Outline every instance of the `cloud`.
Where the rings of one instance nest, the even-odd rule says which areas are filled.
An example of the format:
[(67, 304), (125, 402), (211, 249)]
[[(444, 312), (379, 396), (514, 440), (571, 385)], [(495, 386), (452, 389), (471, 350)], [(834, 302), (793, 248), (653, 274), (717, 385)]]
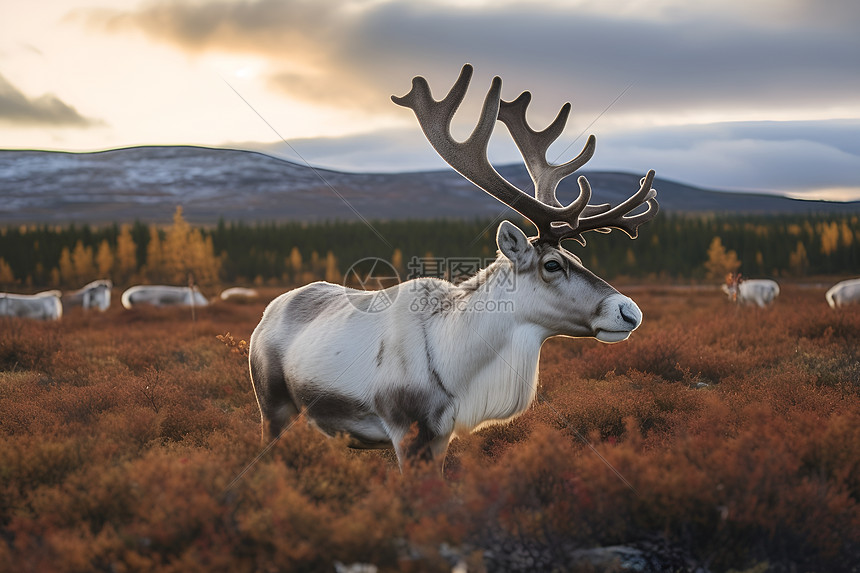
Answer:
[(33, 98), (28, 97), (8, 81), (4, 76), (0, 73), (0, 121), (8, 123), (26, 126), (35, 126), (50, 125), (76, 127), (89, 127), (101, 122), (84, 117), (73, 107), (65, 103), (54, 95), (48, 94)]
[(706, 125), (651, 129), (598, 138), (598, 153), (589, 168), (608, 168), (626, 164), (632, 170), (652, 168), (687, 182), (708, 187), (733, 190), (758, 190), (772, 192), (800, 191), (827, 188), (847, 188), (860, 186), (857, 176), (860, 171), (860, 142), (856, 135), (860, 129), (860, 120), (781, 122), (737, 122)]
[[(598, 137), (596, 155), (583, 169), (644, 173), (653, 167), (657, 175), (684, 183), (717, 190), (758, 191), (810, 198), (827, 198), (837, 200), (860, 200), (860, 141), (856, 136), (860, 128), (860, 120), (848, 121), (760, 122), (737, 122), (651, 129)], [(338, 138), (297, 139), (289, 144), (265, 146), (244, 144), (237, 147), (257, 149), (289, 160), (340, 170), (366, 172), (398, 172), (428, 169), (447, 169), (446, 165), (430, 148), (418, 129), (402, 129)], [(491, 142), (490, 155), (495, 166), (522, 161), (512, 144), (500, 138)], [(549, 157), (561, 163), (579, 152), (583, 142), (562, 138), (550, 150)]]
[(573, 5), (508, 3), (472, 8), (429, 2), (242, 1), (195, 2), (161, 0), (136, 10), (89, 13), (89, 23), (114, 31), (134, 29), (190, 52), (245, 52), (268, 58), (274, 70), (270, 84), (297, 98), (320, 103), (393, 113), (387, 96), (408, 90), (410, 78), (418, 72), (446, 89), (465, 60), (476, 64), (476, 91), (484, 90), (491, 73), (499, 73), (511, 87), (508, 99), (526, 87), (536, 89), (535, 113), (548, 121), (564, 101), (573, 97), (576, 111), (593, 116), (629, 84), (634, 86), (618, 112), (676, 114), (737, 109), (752, 110), (846, 108), (856, 109), (860, 80), (856, 60), (860, 42), (851, 23), (860, 19), (860, 5), (850, 1), (822, 4), (798, 0), (791, 2), (686, 2), (667, 0), (645, 11), (641, 2), (612, 3), (611, 13), (604, 2), (582, 1)]
[(338, 35), (350, 25), (344, 22), (343, 5), (331, 0), (321, 0), (317, 2), (270, 0), (243, 1), (221, 0), (212, 2), (164, 1), (149, 2), (137, 11), (126, 11), (107, 9), (78, 10), (70, 15), (71, 20), (85, 20), (90, 26), (111, 32), (120, 33), (136, 29), (155, 39), (166, 42), (192, 53), (212, 51), (252, 53), (287, 62), (301, 61), (302, 67), (330, 58), (327, 47), (334, 46), (338, 41)]
[[(389, 96), (406, 94), (414, 74), (426, 76), (438, 100), (453, 83), (463, 62), (475, 64), (473, 86), (454, 122), (455, 137), (464, 137), (472, 128), (493, 73), (504, 78), (503, 97), (510, 100), (525, 88), (534, 91), (528, 119), (538, 129), (549, 123), (566, 100), (574, 109), (565, 137), (550, 149), (563, 149), (580, 130), (596, 131), (599, 149), (589, 168), (641, 172), (653, 167), (666, 177), (710, 188), (804, 193), (827, 188), (850, 194), (858, 189), (860, 94), (860, 36), (856, 32), (860, 3), (853, 0), (763, 0), (755, 2), (730, 0), (621, 0), (609, 3), (602, 0), (531, 3), (499, 0), (477, 4), (428, 0), (422, 2), (306, 0), (154, 0), (136, 9), (77, 13), (98, 30), (125, 33), (132, 29), (189, 54), (249, 54), (265, 61), (267, 87), (297, 100), (384, 118), (380, 124), (391, 126), (400, 118), (408, 128), (339, 139), (293, 141), (311, 163), (357, 171), (399, 171), (443, 166), (414, 124), (412, 114), (390, 103)], [(489, 150), (497, 164), (519, 158), (502, 129)]]

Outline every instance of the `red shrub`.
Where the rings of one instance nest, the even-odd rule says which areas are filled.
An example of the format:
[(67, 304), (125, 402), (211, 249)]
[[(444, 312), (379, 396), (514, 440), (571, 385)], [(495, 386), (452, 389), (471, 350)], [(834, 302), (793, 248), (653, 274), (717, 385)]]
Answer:
[(301, 420), (271, 449), (259, 448), (259, 417), (244, 358), (214, 338), (225, 331), (246, 340), (259, 317), (259, 304), (202, 309), (193, 322), (188, 312), (111, 310), (104, 314), (69, 313), (59, 325), (10, 321), (0, 338), (0, 561), (28, 571), (333, 570), (333, 561), (374, 563), (383, 571), (449, 571), (458, 559), (475, 571), (507, 568), (589, 570), (572, 558), (578, 549), (614, 544), (639, 545), (652, 557), (708, 566), (711, 571), (750, 568), (765, 562), (774, 570), (843, 571), (860, 561), (860, 361), (860, 312), (834, 313), (823, 303), (823, 292), (786, 286), (773, 308), (765, 310), (731, 307), (716, 290), (635, 292), (646, 322), (627, 342), (608, 346), (587, 340), (553, 340), (542, 349), (540, 394), (534, 406), (512, 423), (490, 427), (451, 444), (444, 479), (427, 466), (410, 467), (401, 475), (391, 452), (349, 450), (342, 439), (327, 439)]

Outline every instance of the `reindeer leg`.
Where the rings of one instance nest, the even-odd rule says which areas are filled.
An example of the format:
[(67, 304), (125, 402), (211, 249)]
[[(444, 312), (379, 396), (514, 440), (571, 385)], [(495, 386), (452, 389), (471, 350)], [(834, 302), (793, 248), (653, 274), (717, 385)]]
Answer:
[(278, 389), (268, 396), (268, 401), (265, 406), (260, 402), (262, 429), (262, 441), (264, 444), (270, 441), (276, 440), (293, 419), (299, 412), (299, 410), (293, 401), (286, 389), (286, 384), (283, 382), (273, 384), (273, 389)]
[(375, 397), (374, 404), (376, 412), (384, 424), (396, 452), (401, 471), (407, 463), (417, 461), (431, 461), (438, 460), (440, 455), (444, 460), (444, 454), (453, 431), (452, 399), (447, 393), (420, 387), (400, 386), (379, 394)]
[(287, 382), (279, 364), (256, 357), (252, 354), (250, 361), (250, 369), (251, 377), (261, 415), (262, 434), (261, 439), (263, 445), (280, 437), (282, 432), (299, 412), (299, 409), (295, 403), (288, 389)]
[(431, 429), (427, 423), (415, 422), (409, 426), (396, 431), (393, 441), (400, 468), (402, 472), (406, 463), (431, 462), (435, 464), (439, 472), (443, 471), (445, 457), (451, 437), (451, 432), (440, 433)]
[(395, 450), (401, 472), (403, 471), (406, 465), (414, 463), (432, 463), (440, 474), (443, 474), (445, 457), (447, 450), (450, 436), (437, 436), (428, 440), (421, 436), (413, 436), (414, 432), (408, 432), (404, 438), (395, 446)]
[(437, 465), (437, 468), (440, 474), (444, 474), (444, 467), (447, 450), (451, 439), (451, 434), (437, 437), (436, 439), (431, 442), (430, 446), (433, 458)]

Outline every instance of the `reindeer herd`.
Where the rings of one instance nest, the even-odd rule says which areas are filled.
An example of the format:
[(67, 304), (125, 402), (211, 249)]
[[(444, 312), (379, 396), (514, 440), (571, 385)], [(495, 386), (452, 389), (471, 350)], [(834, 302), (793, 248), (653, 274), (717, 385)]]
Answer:
[[(110, 307), (113, 284), (110, 280), (103, 279), (91, 282), (80, 289), (69, 293), (64, 293), (59, 290), (50, 290), (30, 295), (9, 293), (0, 293), (0, 317), (15, 317), (42, 320), (58, 320), (62, 318), (64, 310), (73, 307), (81, 307), (86, 310), (93, 309), (104, 312)], [(122, 293), (121, 300), (122, 306), (127, 309), (143, 306), (204, 307), (209, 305), (210, 301), (204, 297), (196, 286), (138, 285), (129, 288)], [(256, 298), (257, 292), (253, 289), (235, 287), (221, 292), (220, 299), (226, 301), (231, 300)]]
[(96, 280), (73, 292), (65, 294), (58, 290), (50, 290), (31, 295), (8, 293), (0, 293), (0, 316), (15, 317), (46, 320), (59, 320), (62, 316), (64, 308), (80, 306), (86, 309), (95, 308), (101, 311), (106, 311), (110, 307), (112, 284), (110, 280)]
[[(559, 183), (589, 161), (596, 147), (593, 134), (577, 157), (561, 165), (548, 162), (547, 151), (563, 132), (571, 107), (566, 103), (548, 128), (536, 132), (525, 118), (531, 96), (528, 91), (511, 101), (501, 100), (501, 78), (493, 78), (474, 132), (462, 143), (451, 136), (451, 120), (465, 97), (473, 69), (467, 64), (446, 96), (437, 102), (423, 76), (414, 77), (409, 93), (392, 101), (413, 111), (427, 139), (439, 155), (467, 180), (535, 224), (537, 235), (529, 237), (507, 220), (497, 226), (497, 260), (459, 285), (435, 278), (414, 279), (374, 293), (323, 282), (308, 284), (277, 297), (267, 307), (249, 342), (249, 369), (260, 412), (264, 442), (277, 439), (301, 412), (326, 435), (344, 434), (355, 448), (393, 448), (401, 465), (407, 460), (426, 459), (441, 464), (451, 439), (484, 426), (509, 420), (525, 411), (536, 397), (540, 349), (544, 341), (553, 336), (585, 337), (608, 343), (623, 341), (642, 323), (642, 313), (636, 303), (585, 268), (581, 260), (562, 246), (563, 239), (573, 239), (585, 245), (584, 232), (620, 230), (635, 240), (639, 227), (658, 213), (653, 170), (641, 179), (639, 189), (618, 205), (591, 204), (592, 190), (585, 176), (578, 177), (579, 195), (566, 206), (555, 195)], [(33, 295), (0, 294), (0, 315), (53, 320), (60, 319), (65, 305), (106, 310), (110, 303), (111, 281), (96, 281), (71, 294), (49, 291)], [(534, 191), (517, 188), (498, 173), (487, 159), (487, 147), (497, 121), (504, 123), (525, 162)], [(121, 296), (122, 306), (206, 306), (210, 302), (194, 287), (143, 285), (129, 287)], [(723, 288), (732, 301), (766, 307), (780, 294), (776, 282), (731, 278)], [(860, 279), (839, 283), (827, 292), (826, 301), (834, 308), (860, 301)], [(257, 296), (254, 290), (235, 288), (220, 293), (223, 300)], [(489, 304), (506, 312), (485, 312)]]
[[(755, 305), (761, 308), (768, 307), (774, 302), (780, 291), (778, 283), (769, 279), (745, 279), (739, 274), (732, 273), (727, 276), (726, 283), (721, 286), (723, 292), (727, 294), (730, 301), (743, 305)], [(830, 288), (825, 294), (825, 300), (830, 307), (835, 309), (852, 304), (860, 303), (860, 278), (841, 281)]]
[[(64, 310), (73, 307), (106, 311), (111, 305), (112, 284), (110, 280), (103, 279), (94, 281), (75, 291), (67, 293), (57, 290), (49, 290), (34, 294), (0, 293), (0, 317), (15, 317), (42, 320), (61, 320)], [(136, 285), (125, 290), (120, 298), (123, 308), (130, 309), (146, 306), (165, 307), (206, 307), (212, 302), (203, 295), (197, 287), (158, 285)], [(764, 308), (772, 304), (780, 292), (778, 283), (768, 279), (746, 279), (730, 276), (721, 288), (731, 301), (743, 305), (754, 305)], [(826, 292), (825, 299), (828, 305), (834, 309), (853, 304), (860, 304), (860, 278), (838, 282)], [(222, 291), (217, 298), (222, 301), (245, 301), (259, 298), (259, 293), (254, 289), (243, 287), (231, 287)]]
[[(59, 290), (49, 290), (34, 294), (0, 293), (0, 317), (15, 317), (42, 320), (60, 320), (65, 309), (76, 307), (106, 311), (111, 305), (112, 284), (110, 280), (95, 280), (76, 291), (65, 293)], [(121, 303), (124, 308), (129, 309), (145, 306), (165, 306), (206, 307), (212, 302), (203, 295), (197, 287), (190, 287), (159, 285), (138, 285), (128, 288), (121, 296)], [(755, 305), (763, 309), (772, 304), (780, 292), (778, 283), (768, 279), (744, 279), (730, 276), (721, 288), (731, 301), (743, 305)], [(835, 309), (853, 304), (860, 304), (860, 278), (838, 282), (825, 293), (826, 304)], [(254, 289), (243, 287), (232, 287), (222, 291), (218, 297), (222, 301), (245, 301), (259, 298), (259, 293)]]

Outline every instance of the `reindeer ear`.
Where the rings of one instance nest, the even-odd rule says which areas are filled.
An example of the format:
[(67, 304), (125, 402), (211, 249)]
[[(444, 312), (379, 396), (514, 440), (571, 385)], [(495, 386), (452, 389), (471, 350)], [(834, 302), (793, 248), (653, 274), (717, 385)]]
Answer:
[(518, 227), (508, 221), (503, 221), (498, 227), (496, 240), (499, 251), (512, 261), (516, 269), (520, 269), (528, 267), (535, 260), (535, 249), (526, 236)]

